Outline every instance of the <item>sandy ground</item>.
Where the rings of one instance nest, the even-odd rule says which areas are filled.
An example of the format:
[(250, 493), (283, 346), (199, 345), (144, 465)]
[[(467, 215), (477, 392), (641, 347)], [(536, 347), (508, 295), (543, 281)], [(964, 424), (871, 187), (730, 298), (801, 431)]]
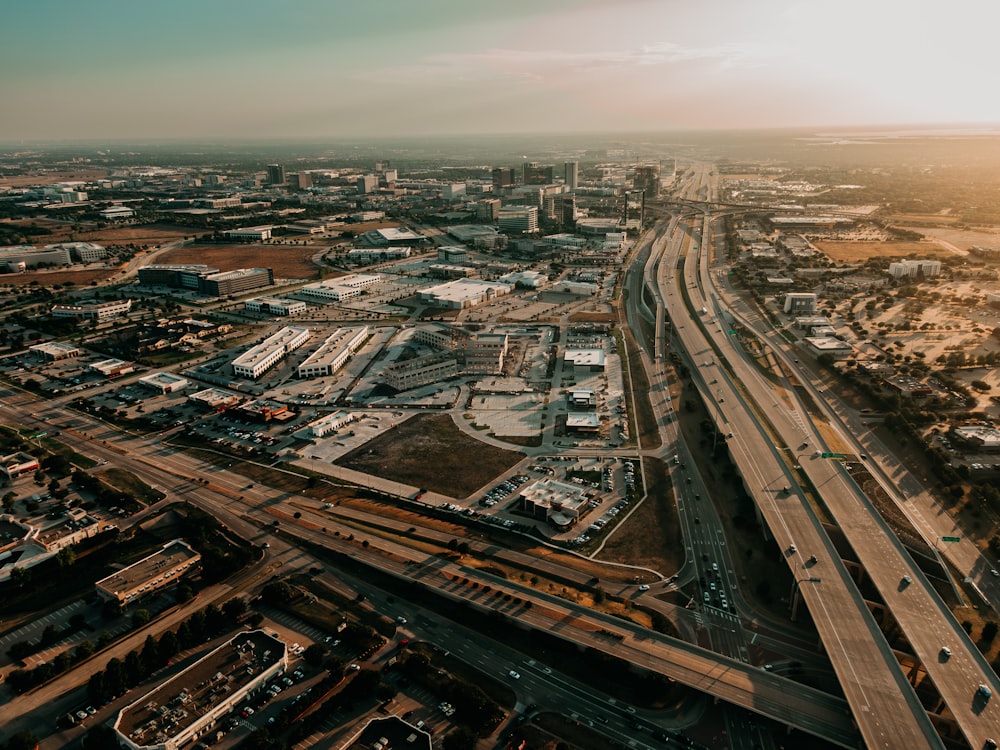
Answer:
[(931, 241), (918, 242), (881, 242), (813, 240), (812, 244), (837, 262), (853, 263), (862, 262), (873, 257), (899, 257), (916, 254), (923, 258), (940, 257), (952, 257), (954, 253)]
[(257, 267), (273, 268), (274, 277), (305, 279), (317, 277), (318, 269), (310, 260), (316, 251), (315, 246), (290, 245), (218, 244), (196, 244), (178, 248), (162, 255), (157, 259), (161, 263), (202, 263), (226, 271), (240, 268)]

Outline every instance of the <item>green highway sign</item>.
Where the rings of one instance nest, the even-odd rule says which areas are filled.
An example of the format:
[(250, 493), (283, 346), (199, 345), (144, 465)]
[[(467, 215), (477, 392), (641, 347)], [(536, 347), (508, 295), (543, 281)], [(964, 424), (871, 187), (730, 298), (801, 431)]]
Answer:
[(47, 432), (46, 431), (42, 431), (31, 435), (29, 439), (34, 439), (46, 436)]
[(844, 454), (828, 452), (821, 453), (821, 458), (828, 459), (843, 459), (847, 457)]
[(960, 541), (960, 537), (950, 536), (944, 536), (941, 538), (943, 542), (958, 542)]

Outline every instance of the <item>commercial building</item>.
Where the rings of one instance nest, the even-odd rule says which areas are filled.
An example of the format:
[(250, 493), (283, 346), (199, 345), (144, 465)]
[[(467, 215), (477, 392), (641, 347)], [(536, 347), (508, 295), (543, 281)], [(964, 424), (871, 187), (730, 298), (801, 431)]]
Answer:
[(138, 269), (138, 277), (140, 284), (154, 286), (165, 286), (183, 289), (198, 290), (201, 278), (219, 272), (219, 269), (202, 264), (149, 264)]
[(255, 227), (249, 227), (226, 230), (223, 233), (224, 236), (237, 239), (247, 239), (259, 241), (271, 240), (273, 226), (257, 226)]
[(126, 315), (130, 312), (132, 305), (132, 300), (122, 300), (102, 302), (92, 301), (82, 301), (75, 305), (63, 304), (54, 305), (50, 313), (56, 317), (73, 317), (82, 319), (95, 320), (99, 322), (112, 319)]
[(112, 379), (133, 372), (134, 368), (134, 364), (119, 359), (111, 358), (88, 365), (88, 369), (97, 373), (106, 378)]
[(551, 165), (542, 165), (537, 162), (526, 162), (522, 167), (522, 184), (527, 185), (549, 184), (554, 181), (554, 167)]
[(942, 266), (941, 261), (935, 260), (902, 260), (904, 261), (893, 262), (889, 264), (888, 273), (894, 278), (915, 278), (919, 276), (930, 277), (940, 275)]
[(375, 192), (379, 186), (379, 179), (377, 175), (365, 175), (357, 178), (356, 185), (358, 193), (365, 194), (369, 194)]
[(177, 392), (186, 388), (190, 384), (189, 380), (169, 372), (159, 372), (150, 374), (139, 378), (138, 383), (150, 389), (158, 391), (162, 394), (167, 394)]
[(474, 274), (474, 269), (468, 266), (464, 266), (451, 264), (436, 263), (430, 264), (426, 267), (426, 275), (435, 278), (455, 279), (462, 278), (467, 278)]
[(515, 185), (514, 169), (507, 167), (499, 167), (493, 169), (491, 173), (491, 179), (494, 190), (498, 192), (504, 188)]
[(951, 429), (949, 434), (955, 439), (974, 452), (993, 453), (1000, 452), (1000, 430), (988, 424), (958, 426)]
[(238, 633), (233, 638), (119, 712), (114, 724), (114, 729), (121, 744), (130, 750), (179, 750), (212, 731), (214, 725), (244, 701), (262, 690), (268, 681), (288, 669), (287, 649), (283, 642), (260, 630)]
[(313, 437), (322, 438), (330, 434), (338, 431), (343, 427), (353, 422), (356, 418), (353, 414), (343, 411), (337, 411), (322, 417), (310, 423), (308, 426), (310, 433)]
[(40, 466), (38, 460), (26, 453), (22, 452), (16, 452), (0, 458), (0, 471), (2, 471), (9, 481), (16, 479), (25, 474), (33, 473), (39, 470)]
[(567, 392), (566, 399), (569, 407), (576, 410), (585, 410), (592, 409), (596, 404), (595, 392), (591, 389), (572, 389)]
[(311, 354), (298, 366), (297, 373), (300, 378), (307, 378), (329, 376), (336, 372), (347, 362), (351, 355), (361, 347), (368, 338), (368, 326), (337, 329)]
[(494, 222), (498, 219), (501, 202), (500, 198), (488, 198), (477, 201), (472, 205), (475, 210), (475, 218), (480, 221)]
[(419, 290), (417, 294), (418, 299), (436, 306), (452, 309), (463, 309), (480, 304), (510, 293), (514, 286), (510, 284), (473, 279), (459, 279)]
[(113, 205), (100, 211), (100, 217), (106, 221), (121, 221), (135, 217), (135, 211), (131, 208), (120, 205)]
[(244, 304), (245, 309), (252, 312), (278, 316), (286, 316), (300, 314), (306, 312), (307, 306), (305, 302), (278, 298), (272, 298), (266, 297), (247, 300)]
[(606, 355), (604, 349), (567, 349), (564, 353), (563, 361), (565, 366), (585, 369), (596, 372), (604, 371), (606, 363)]
[(367, 231), (362, 236), (363, 241), (370, 245), (377, 247), (395, 247), (424, 244), (428, 239), (413, 231), (403, 228), (383, 228)]
[(646, 163), (648, 164), (638, 165), (634, 168), (633, 183), (634, 189), (642, 192), (645, 200), (654, 200), (659, 197), (660, 190), (661, 186), (660, 175), (661, 168), (659, 163)]
[(598, 433), (600, 430), (600, 421), (596, 412), (585, 412), (583, 413), (571, 413), (566, 415), (566, 428), (567, 432), (575, 433), (590, 434)]
[(579, 486), (549, 478), (543, 478), (520, 490), (519, 501), (522, 509), (536, 519), (546, 521), (558, 529), (564, 530), (573, 526), (579, 520), (581, 509), (587, 505), (589, 499), (585, 491)]
[(564, 183), (567, 189), (574, 192), (578, 186), (578, 162), (564, 162)]
[(46, 342), (32, 346), (28, 350), (38, 355), (45, 361), (58, 361), (64, 359), (77, 357), (82, 354), (82, 350), (71, 345), (60, 342)]
[(267, 180), (270, 185), (282, 185), (286, 184), (286, 175), (284, 166), (279, 164), (267, 165)]
[(836, 359), (843, 359), (848, 357), (853, 351), (853, 347), (848, 343), (840, 339), (827, 337), (807, 337), (803, 339), (811, 352), (815, 355), (829, 354)]
[(468, 259), (468, 249), (456, 246), (442, 246), (437, 248), (437, 255), (438, 259), (447, 263), (465, 263)]
[(260, 399), (242, 404), (237, 409), (238, 413), (245, 417), (265, 424), (272, 421), (283, 422), (293, 419), (295, 415), (285, 404), (265, 399)]
[(360, 296), (363, 291), (379, 283), (382, 279), (381, 274), (351, 274), (349, 275), (304, 286), (300, 289), (300, 293), (312, 297), (337, 302)]
[(98, 262), (106, 258), (107, 252), (104, 246), (95, 243), (85, 242), (65, 242), (46, 246), (46, 249), (59, 248), (65, 249), (69, 251), (72, 260), (84, 263)]
[(258, 288), (273, 285), (273, 273), (271, 268), (248, 268), (210, 274), (205, 276), (200, 280), (199, 291), (217, 297), (231, 295)]
[(311, 331), (305, 327), (286, 326), (235, 359), (232, 364), (234, 375), (255, 380), (293, 351), (305, 343), (311, 335)]
[(227, 408), (234, 406), (240, 402), (240, 397), (234, 394), (224, 391), (218, 389), (208, 388), (189, 395), (187, 401), (203, 408), (215, 411), (221, 411)]
[(388, 385), (398, 391), (402, 391), (413, 388), (440, 382), (446, 379), (461, 374), (457, 358), (453, 352), (442, 352), (395, 363), (384, 368), (381, 374)]
[(498, 280), (505, 283), (513, 284), (518, 287), (533, 289), (537, 289), (544, 285), (548, 281), (548, 277), (543, 273), (535, 271), (517, 271), (500, 276)]
[(817, 304), (817, 295), (814, 293), (789, 293), (785, 295), (783, 308), (783, 312), (798, 315), (810, 315), (816, 312)]
[(500, 231), (509, 234), (519, 234), (534, 233), (538, 231), (538, 208), (534, 206), (524, 207), (500, 207), (498, 215), (498, 225)]
[(70, 251), (66, 247), (53, 246), (45, 248), (38, 248), (28, 245), (0, 248), (0, 263), (5, 263), (9, 266), (23, 263), (26, 268), (33, 268), (42, 265), (56, 266), (67, 265), (71, 263)]
[(599, 290), (599, 285), (588, 282), (582, 282), (567, 280), (563, 280), (552, 286), (552, 291), (562, 293), (580, 296), (594, 296)]
[(167, 543), (158, 551), (95, 583), (96, 591), (102, 598), (125, 605), (139, 598), (170, 585), (181, 577), (198, 569), (200, 565), (201, 555), (182, 539), (176, 539)]
[(389, 246), (374, 248), (356, 248), (348, 251), (347, 257), (350, 262), (356, 264), (368, 264), (408, 258), (412, 253), (412, 248), (408, 247), (390, 247)]

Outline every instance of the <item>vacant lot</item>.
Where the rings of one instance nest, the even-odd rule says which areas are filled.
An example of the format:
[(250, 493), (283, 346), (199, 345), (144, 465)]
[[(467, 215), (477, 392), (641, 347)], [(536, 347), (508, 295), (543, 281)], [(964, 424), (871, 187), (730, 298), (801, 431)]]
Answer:
[(390, 480), (428, 489), (449, 496), (459, 498), (468, 496), (514, 465), (524, 456), (520, 453), (502, 449), (479, 442), (459, 430), (447, 413), (413, 417), (336, 461), (338, 465)]
[(908, 241), (889, 242), (871, 241), (840, 241), (816, 240), (811, 243), (836, 262), (855, 263), (878, 257), (891, 258), (903, 257), (914, 254), (922, 258), (941, 257), (951, 257), (955, 254), (934, 242)]
[(67, 241), (72, 234), (73, 241), (82, 241), (93, 242), (104, 245), (154, 245), (183, 239), (194, 234), (194, 230), (170, 224), (159, 224), (116, 226), (94, 229), (92, 223), (84, 221), (82, 231), (75, 231), (75, 223), (70, 221), (39, 218), (8, 221), (4, 223), (14, 226), (34, 227), (49, 230), (49, 234), (33, 235), (32, 242), (41, 245)]
[(103, 169), (81, 169), (81, 170), (33, 172), (21, 175), (12, 175), (0, 176), (0, 186), (22, 187), (24, 186), (49, 185), (61, 182), (90, 181), (106, 178), (109, 170)]
[(318, 268), (312, 263), (311, 258), (317, 251), (316, 247), (296, 245), (212, 244), (193, 244), (172, 250), (158, 257), (159, 263), (201, 263), (226, 271), (241, 268), (259, 267), (272, 268), (275, 278), (291, 278), (302, 279), (313, 278), (318, 275)]
[(28, 272), (21, 274), (8, 274), (0, 276), (0, 284), (8, 284), (14, 286), (25, 286), (36, 282), (42, 286), (53, 286), (57, 284), (63, 285), (71, 283), (79, 287), (89, 286), (94, 281), (100, 282), (114, 274), (115, 270), (108, 267), (108, 269), (91, 269), (75, 271), (71, 270)]

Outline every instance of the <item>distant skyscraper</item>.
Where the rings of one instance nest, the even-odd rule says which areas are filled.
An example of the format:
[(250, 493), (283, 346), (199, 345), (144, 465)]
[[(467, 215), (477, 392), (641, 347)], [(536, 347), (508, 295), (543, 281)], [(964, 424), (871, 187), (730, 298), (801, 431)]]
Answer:
[(305, 172), (301, 172), (290, 175), (292, 185), (299, 190), (305, 190), (312, 187), (312, 177), (311, 173)]
[(565, 162), (564, 167), (564, 182), (567, 190), (574, 191), (578, 188), (578, 163), (574, 161), (575, 162)]
[(378, 189), (379, 181), (377, 175), (365, 175), (358, 178), (356, 184), (359, 193), (363, 193), (365, 194), (374, 192)]
[(513, 186), (514, 182), (514, 174), (512, 169), (507, 167), (500, 167), (492, 169), (492, 182), (494, 190), (499, 190), (505, 187)]
[(660, 167), (659, 163), (647, 163), (649, 164), (637, 165), (634, 169), (633, 185), (636, 190), (641, 190), (647, 200), (658, 198), (660, 189)]
[(268, 182), (272, 185), (281, 185), (285, 184), (286, 180), (285, 170), (283, 166), (278, 164), (267, 165)]
[(552, 165), (541, 165), (536, 162), (528, 162), (523, 165), (523, 171), (522, 184), (527, 185), (549, 184), (553, 182), (553, 175), (554, 171)]

